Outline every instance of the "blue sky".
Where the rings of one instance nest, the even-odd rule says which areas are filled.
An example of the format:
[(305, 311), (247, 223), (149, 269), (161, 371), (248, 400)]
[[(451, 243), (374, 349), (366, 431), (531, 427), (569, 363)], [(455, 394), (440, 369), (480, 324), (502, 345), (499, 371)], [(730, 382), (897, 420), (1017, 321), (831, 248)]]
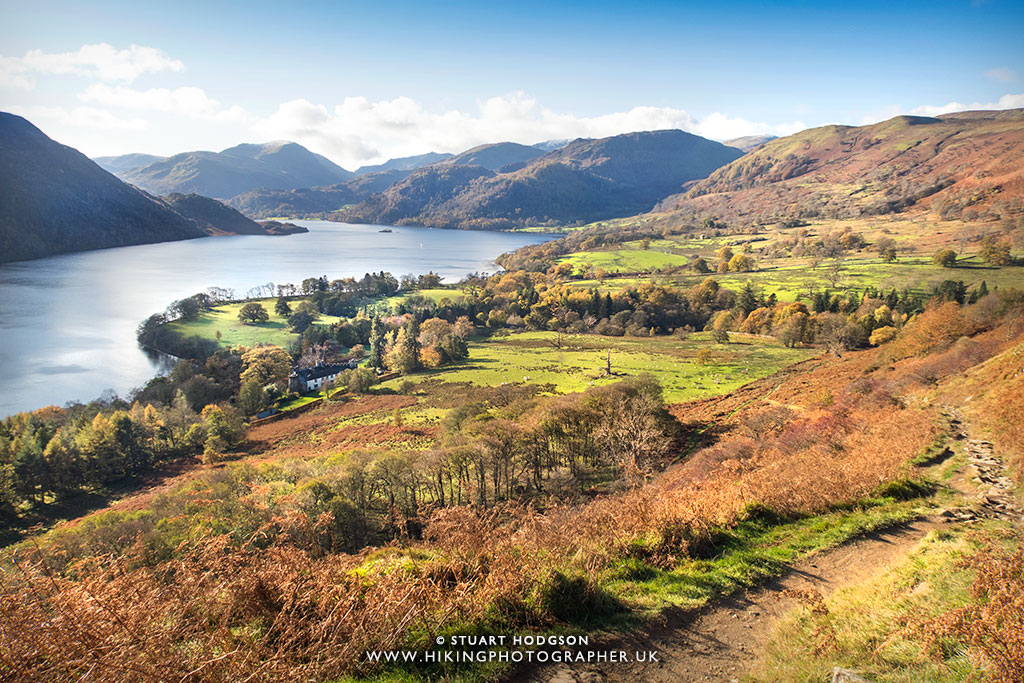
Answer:
[(349, 167), (386, 157), (433, 150), (450, 151), (501, 139), (534, 142), (554, 137), (597, 136), (637, 129), (680, 127), (717, 139), (752, 133), (782, 134), (830, 122), (861, 124), (904, 112), (933, 113), (968, 106), (1024, 106), (1023, 2), (1004, 0), (908, 2), (646, 2), (393, 2), (351, 3), (209, 2), (101, 2), (0, 3), (0, 109), (22, 113), (53, 137), (93, 156), (137, 151), (165, 154), (194, 149), (219, 149), (244, 141), (293, 138)]

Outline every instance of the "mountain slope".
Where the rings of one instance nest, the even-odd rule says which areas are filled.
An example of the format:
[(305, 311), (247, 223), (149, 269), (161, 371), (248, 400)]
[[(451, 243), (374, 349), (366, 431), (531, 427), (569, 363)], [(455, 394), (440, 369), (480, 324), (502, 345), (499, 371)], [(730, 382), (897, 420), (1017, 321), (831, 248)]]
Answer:
[(92, 160), (102, 168), (107, 171), (115, 174), (122, 173), (154, 163), (165, 160), (166, 157), (140, 153), (132, 153), (128, 154), (116, 156), (97, 157)]
[(739, 149), (746, 153), (754, 150), (766, 143), (777, 138), (777, 136), (771, 135), (750, 135), (727, 140), (722, 144)]
[(443, 161), (452, 157), (454, 155), (447, 153), (442, 153), (431, 152), (420, 155), (390, 159), (382, 164), (362, 166), (358, 168), (355, 173), (358, 175), (388, 171), (411, 171), (423, 166)]
[(1024, 109), (995, 112), (970, 112), (944, 115), (938, 118), (901, 116), (872, 125), (856, 127), (832, 125), (808, 130), (769, 142), (711, 174), (682, 193), (665, 199), (655, 210), (674, 211), (751, 222), (763, 222), (792, 217), (847, 218), (912, 210), (937, 214), (941, 218), (971, 217), (984, 214), (1001, 215), (1019, 213), (1024, 196)]
[(219, 153), (202, 151), (184, 153), (118, 174), (122, 179), (156, 194), (195, 193), (217, 198), (227, 198), (262, 187), (288, 189), (329, 185), (352, 177), (351, 173), (297, 144), (287, 143), (246, 144), (227, 149)]
[(303, 188), (288, 190), (261, 188), (234, 196), (224, 202), (230, 206), (253, 218), (261, 218), (285, 216), (292, 217), (306, 217), (337, 211), (348, 205), (360, 202), (376, 192), (380, 192), (410, 175), (411, 171), (389, 170), (359, 175), (342, 183), (308, 189)]
[[(597, 140), (581, 139), (535, 159), (521, 169), (495, 173), (482, 166), (454, 165), (455, 159), (480, 159), (480, 152), (472, 150), (440, 164), (421, 169), (399, 183), (336, 216), (340, 220), (382, 223), (397, 222), (449, 227), (507, 227), (515, 225), (588, 221), (649, 210), (657, 201), (682, 188), (686, 182), (699, 178), (742, 155), (738, 150), (677, 130), (625, 134)], [(439, 169), (464, 169), (441, 177)]]
[(178, 214), (164, 203), (122, 182), (74, 149), (54, 142), (24, 118), (0, 111), (0, 217), (0, 262), (31, 259), (60, 253), (201, 237), (205, 234), (196, 223)]
[(209, 234), (230, 234), (247, 235), (266, 234), (261, 225), (251, 220), (235, 210), (214, 199), (195, 194), (185, 194), (173, 193), (163, 199), (176, 211), (183, 216), (197, 222)]
[(477, 146), (452, 157), (440, 163), (450, 165), (462, 165), (479, 166), (491, 171), (497, 171), (506, 165), (528, 162), (544, 154), (542, 150), (535, 147), (509, 142), (504, 142)]

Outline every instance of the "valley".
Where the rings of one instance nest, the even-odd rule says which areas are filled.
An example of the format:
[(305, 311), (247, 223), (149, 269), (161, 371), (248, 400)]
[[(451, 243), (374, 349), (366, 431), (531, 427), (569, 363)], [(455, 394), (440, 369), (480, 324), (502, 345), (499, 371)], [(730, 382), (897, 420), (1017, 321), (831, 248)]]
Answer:
[[(25, 409), (0, 421), (0, 592), (0, 673), (19, 680), (117, 679), (126, 669), (140, 680), (453, 681), (824, 680), (837, 668), (871, 680), (1014, 680), (1022, 670), (1024, 585), (1020, 572), (1024, 318), (1019, 110), (898, 118), (865, 127), (831, 126), (728, 146), (679, 131), (656, 130), (540, 147), (497, 142), (450, 156), (401, 157), (353, 176), (287, 145), (253, 145), (184, 158), (142, 159), (136, 177), (156, 177), (168, 162), (199, 191), (204, 162), (266, 171), (281, 156), (326, 167), (333, 183), (312, 188), (236, 185), (206, 195), (170, 194), (160, 203), (193, 225), (247, 234), (102, 251), (58, 257), (73, 293), (87, 272), (118, 273), (122, 321), (102, 367), (124, 366), (141, 345), (165, 353), (166, 371), (153, 378), (151, 366), (97, 400)], [(660, 651), (659, 664), (526, 666), (502, 648), (480, 647), (468, 661), (381, 659), (374, 651), (426, 653), (466, 636), (488, 642), (501, 636), (587, 636), (596, 650)], [(298, 212), (305, 204), (345, 222), (296, 220), (307, 233), (265, 241), (254, 219), (263, 206)], [(62, 283), (48, 259), (3, 266), (14, 301), (26, 277)], [(85, 328), (72, 310), (97, 297), (89, 291), (67, 312), (67, 330)], [(72, 373), (54, 358), (53, 376)]]

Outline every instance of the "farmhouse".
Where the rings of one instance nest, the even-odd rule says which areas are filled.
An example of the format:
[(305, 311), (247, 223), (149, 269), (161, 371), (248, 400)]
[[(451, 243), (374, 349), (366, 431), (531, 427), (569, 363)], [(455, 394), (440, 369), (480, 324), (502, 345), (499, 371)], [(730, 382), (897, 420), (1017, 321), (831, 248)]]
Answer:
[(345, 364), (327, 364), (319, 363), (311, 368), (296, 369), (289, 375), (289, 392), (304, 393), (317, 390), (326, 384), (334, 380), (340, 372), (357, 366), (356, 360), (352, 360)]

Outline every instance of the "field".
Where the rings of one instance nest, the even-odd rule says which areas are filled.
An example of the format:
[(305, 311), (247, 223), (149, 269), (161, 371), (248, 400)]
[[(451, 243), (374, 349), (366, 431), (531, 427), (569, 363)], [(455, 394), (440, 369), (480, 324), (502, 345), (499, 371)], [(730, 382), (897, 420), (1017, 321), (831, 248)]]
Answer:
[[(206, 339), (217, 340), (217, 332), (222, 333), (219, 342), (223, 347), (234, 346), (252, 346), (258, 343), (275, 345), (286, 349), (300, 337), (288, 329), (286, 317), (279, 316), (274, 310), (275, 299), (261, 299), (253, 301), (262, 304), (269, 314), (269, 321), (257, 324), (246, 324), (238, 319), (238, 312), (246, 302), (221, 305), (199, 315), (197, 319), (191, 321), (171, 323), (171, 328), (185, 336), (197, 335)], [(314, 324), (328, 326), (341, 319), (333, 316), (321, 315)], [(299, 301), (291, 301), (293, 309)]]
[[(753, 235), (702, 236), (676, 235), (650, 240), (645, 251), (637, 240), (600, 248), (576, 252), (560, 258), (559, 263), (570, 263), (584, 279), (570, 281), (572, 285), (614, 291), (652, 281), (662, 284), (690, 287), (710, 276), (728, 288), (741, 289), (748, 281), (766, 295), (773, 293), (782, 301), (807, 299), (811, 290), (862, 291), (866, 288), (909, 290), (928, 294), (944, 280), (962, 280), (970, 289), (985, 281), (988, 288), (1021, 286), (1024, 281), (1024, 270), (1018, 267), (992, 267), (977, 256), (979, 233), (955, 221), (922, 225), (919, 221), (890, 219), (872, 220), (859, 219), (848, 221), (832, 221), (795, 228), (770, 228)], [(847, 229), (863, 235), (868, 246), (845, 252), (840, 274), (834, 285), (828, 276), (829, 259), (814, 264), (807, 258), (771, 255), (777, 246), (792, 240), (802, 231), (812, 238)], [(686, 270), (685, 266), (699, 255), (714, 269), (718, 262), (717, 251), (725, 245), (740, 253), (745, 244), (758, 265), (756, 271), (700, 274)], [(897, 245), (898, 261), (885, 264), (870, 245), (883, 237), (890, 239)], [(934, 252), (947, 245), (958, 252), (957, 268), (943, 268), (931, 262)], [(595, 279), (594, 272), (604, 270), (610, 277)]]
[[(724, 393), (819, 353), (811, 350), (788, 349), (773, 340), (734, 334), (728, 344), (715, 344), (708, 333), (695, 333), (684, 339), (663, 336), (647, 338), (580, 336), (562, 335), (562, 349), (557, 348), (558, 336), (552, 332), (524, 332), (470, 343), (469, 359), (461, 364), (413, 376), (412, 381), (438, 380), (447, 383), (466, 383), (478, 386), (497, 386), (507, 383), (549, 385), (556, 393), (569, 393), (647, 373), (654, 374), (662, 384), (666, 402), (675, 403)], [(391, 380), (383, 385), (394, 389), (404, 380)], [(605, 373), (609, 351), (613, 375)]]

